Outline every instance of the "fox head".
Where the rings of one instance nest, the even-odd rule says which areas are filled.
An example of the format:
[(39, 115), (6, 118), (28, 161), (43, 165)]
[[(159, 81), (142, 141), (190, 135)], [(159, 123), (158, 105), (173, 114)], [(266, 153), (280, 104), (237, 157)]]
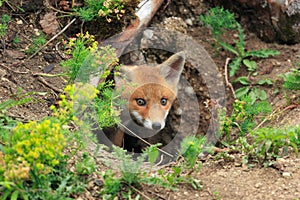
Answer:
[(127, 102), (127, 107), (133, 121), (146, 128), (159, 131), (164, 128), (166, 119), (173, 102), (177, 95), (177, 88), (182, 70), (185, 62), (185, 55), (183, 51), (175, 54), (161, 64), (154, 66), (121, 66), (121, 77), (116, 77), (115, 80), (117, 88), (121, 88), (122, 92), (122, 96)]

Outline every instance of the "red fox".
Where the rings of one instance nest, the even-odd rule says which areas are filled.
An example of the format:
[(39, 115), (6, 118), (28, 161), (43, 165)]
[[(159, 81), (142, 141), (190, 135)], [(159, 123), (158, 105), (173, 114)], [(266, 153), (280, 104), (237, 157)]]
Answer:
[[(123, 120), (122, 123), (128, 126), (133, 122), (146, 129), (141, 131), (145, 134), (148, 130), (157, 132), (165, 127), (165, 122), (171, 106), (177, 95), (177, 88), (182, 70), (185, 62), (185, 55), (183, 51), (175, 54), (162, 63), (156, 66), (121, 66), (121, 76), (115, 78), (116, 88), (122, 90), (121, 97), (126, 100), (127, 114), (130, 119)], [(111, 139), (114, 144), (121, 147), (127, 142), (124, 139), (124, 130), (119, 130)], [(139, 135), (140, 134), (135, 132), (139, 129), (131, 130)]]

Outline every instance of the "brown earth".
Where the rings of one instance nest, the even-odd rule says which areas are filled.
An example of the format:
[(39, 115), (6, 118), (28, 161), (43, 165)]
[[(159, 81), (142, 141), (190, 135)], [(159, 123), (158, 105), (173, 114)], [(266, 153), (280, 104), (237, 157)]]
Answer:
[[(0, 102), (13, 98), (18, 100), (24, 93), (33, 92), (34, 101), (8, 110), (6, 114), (21, 121), (38, 120), (51, 114), (49, 107), (57, 102), (59, 94), (68, 82), (62, 77), (49, 77), (41, 75), (41, 73), (58, 74), (64, 71), (59, 64), (62, 59), (60, 40), (65, 37), (71, 37), (72, 31), (68, 31), (69, 35), (60, 36), (32, 57), (24, 53), (32, 42), (32, 36), (38, 34), (37, 32), (42, 30), (39, 21), (48, 10), (41, 6), (34, 5), (36, 9), (30, 10), (23, 14), (14, 11), (5, 3), (0, 9), (0, 13), (10, 14), (12, 18), (9, 23), (8, 32), (5, 37), (1, 38), (0, 51)], [(241, 154), (231, 154), (229, 160), (220, 158), (215, 161), (213, 158), (208, 158), (198, 163), (204, 163), (199, 172), (194, 172), (192, 175), (201, 182), (202, 189), (198, 191), (184, 185), (179, 185), (177, 192), (155, 187), (145, 187), (140, 191), (152, 199), (300, 199), (300, 160), (291, 155), (278, 160), (272, 167), (265, 168), (257, 166), (245, 169), (241, 165)], [(272, 104), (274, 110), (278, 109), (282, 110), (275, 119), (264, 124), (277, 126), (279, 127), (298, 124), (300, 120), (299, 93), (285, 92), (282, 88), (282, 80), (278, 75), (286, 72), (295, 67), (295, 63), (300, 52), (300, 44), (290, 45), (281, 45), (273, 43), (266, 43), (257, 38), (253, 33), (246, 31), (246, 49), (253, 49), (269, 48), (279, 50), (280, 55), (266, 59), (258, 60), (258, 78), (269, 78), (274, 81), (273, 87), (265, 88), (269, 95), (268, 101)], [(225, 59), (233, 55), (222, 51), (217, 55), (212, 45), (212, 36), (208, 28), (199, 25), (198, 16), (207, 10), (209, 6), (201, 1), (194, 0), (184, 1), (179, 1), (171, 1), (166, 9), (161, 9), (153, 20), (152, 26), (159, 25), (182, 31), (191, 36), (208, 51), (221, 72), (224, 73)], [(226, 87), (228, 109), (232, 103), (232, 95), (230, 89)], [(208, 119), (209, 112), (204, 110), (201, 123)], [(80, 31), (80, 23), (77, 22), (70, 27)], [(17, 35), (21, 42), (13, 42)], [(178, 17), (179, 22), (169, 17)], [(51, 39), (52, 35), (47, 35), (47, 39)], [(193, 75), (187, 73), (187, 79)], [(87, 199), (98, 199), (91, 196)], [(199, 83), (192, 87), (197, 88)], [(61, 21), (65, 26), (67, 22)], [(275, 93), (276, 88), (279, 92)]]

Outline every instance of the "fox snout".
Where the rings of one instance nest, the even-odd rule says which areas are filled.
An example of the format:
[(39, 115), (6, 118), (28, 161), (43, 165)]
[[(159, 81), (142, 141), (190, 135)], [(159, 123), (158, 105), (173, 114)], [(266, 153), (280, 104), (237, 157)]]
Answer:
[(165, 127), (165, 123), (169, 110), (169, 109), (166, 110), (162, 108), (161, 107), (160, 105), (156, 104), (149, 108), (148, 110), (146, 107), (143, 113), (142, 110), (134, 110), (130, 112), (132, 117), (133, 121), (135, 121), (139, 124), (146, 128), (158, 131), (163, 129)]

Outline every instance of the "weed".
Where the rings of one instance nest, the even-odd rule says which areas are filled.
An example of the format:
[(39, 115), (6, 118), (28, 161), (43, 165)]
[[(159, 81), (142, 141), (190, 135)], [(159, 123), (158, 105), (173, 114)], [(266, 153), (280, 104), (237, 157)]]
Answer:
[(281, 75), (282, 78), (283, 76), (284, 82), (283, 86), (285, 89), (294, 90), (300, 90), (300, 71), (299, 69), (296, 69), (292, 70), (292, 71)]
[[(266, 58), (270, 56), (274, 56), (279, 54), (279, 51), (269, 49), (253, 50), (246, 51), (245, 46), (245, 35), (241, 26), (234, 18), (234, 15), (227, 11), (222, 8), (217, 7), (212, 9), (205, 15), (200, 17), (200, 20), (211, 27), (213, 31), (214, 36), (218, 45), (222, 46), (225, 50), (231, 52), (236, 56), (229, 65), (230, 69), (229, 73), (230, 77), (234, 76), (236, 72), (240, 69), (241, 65), (244, 64), (249, 72), (253, 72), (257, 69), (257, 64), (254, 60), (250, 60), (250, 58)], [(234, 40), (235, 46), (229, 44), (221, 40), (220, 36), (223, 30), (230, 30), (228, 29), (237, 30), (238, 34), (238, 40)]]
[(286, 155), (288, 151), (288, 147), (292, 147), (292, 148), (297, 156), (298, 154), (298, 149), (297, 144), (292, 141), (297, 141), (299, 132), (299, 127), (296, 128), (298, 129), (292, 128), (285, 128), (281, 129), (277, 128), (271, 128), (267, 127), (265, 128), (261, 128), (254, 131), (251, 131), (251, 135), (253, 136), (254, 140), (254, 145), (257, 147), (256, 150), (257, 155), (263, 159), (263, 161), (270, 157), (275, 157), (282, 156)]
[[(71, 84), (74, 81), (78, 74), (81, 67), (82, 67), (88, 56), (97, 50), (97, 45), (99, 44), (95, 41), (94, 36), (90, 35), (87, 31), (84, 35), (80, 33), (75, 36), (78, 38), (70, 38), (69, 42), (65, 46), (69, 49), (65, 52), (70, 55), (71, 55), (71, 58), (61, 63), (62, 66), (67, 68), (68, 74), (70, 76), (70, 80)], [(82, 81), (85, 82), (87, 81)]]
[[(0, 39), (4, 37), (7, 33), (8, 23), (10, 20), (10, 16), (6, 14), (3, 14), (0, 20), (1, 24), (0, 22)], [(0, 2), (0, 7), (1, 5), (1, 0)]]
[[(102, 195), (106, 195), (107, 200), (108, 199), (112, 199), (115, 197), (122, 187), (131, 186), (139, 186), (142, 180), (142, 175), (144, 174), (142, 170), (142, 165), (146, 159), (147, 155), (147, 153), (142, 153), (137, 159), (133, 159), (132, 155), (128, 154), (127, 151), (121, 148), (114, 146), (113, 145), (113, 150), (112, 154), (115, 158), (117, 160), (121, 162), (119, 163), (115, 163), (116, 167), (120, 170), (121, 176), (118, 178), (116, 178), (114, 173), (110, 170), (107, 171), (102, 174), (104, 181), (104, 186), (100, 192)], [(154, 152), (151, 150), (147, 150), (147, 152)], [(110, 165), (113, 163), (107, 163)]]
[(241, 100), (235, 100), (234, 104), (233, 105), (233, 110), (230, 117), (225, 116), (227, 115), (221, 114), (221, 128), (220, 130), (223, 135), (222, 139), (224, 136), (228, 142), (231, 141), (230, 134), (234, 131), (238, 133), (238, 136), (243, 136), (250, 132), (248, 131), (252, 129), (256, 126), (255, 118), (259, 117), (260, 114), (266, 114), (271, 112), (272, 110), (271, 106), (268, 102), (264, 101), (256, 102), (252, 102), (252, 98), (248, 96), (244, 96)]
[(85, 6), (81, 8), (77, 9), (75, 9), (75, 11), (80, 18), (81, 18), (85, 21), (90, 21), (98, 17), (105, 17), (107, 21), (107, 22), (111, 22), (113, 20), (120, 20), (124, 14), (125, 13), (125, 9), (124, 9), (126, 1), (118, 0), (113, 1), (109, 0), (101, 0), (103, 1), (95, 0), (86, 0), (85, 2)]
[(213, 35), (216, 40), (218, 41), (221, 39), (219, 38), (225, 30), (231, 30), (235, 28), (237, 23), (234, 17), (234, 14), (230, 12), (229, 11), (219, 7), (215, 7), (215, 8), (210, 9), (206, 15), (201, 15), (199, 18), (201, 22), (207, 25), (209, 25), (212, 30)]
[[(117, 100), (119, 96), (113, 89), (113, 82), (106, 79), (111, 73), (111, 67), (119, 68), (115, 65), (118, 63), (118, 59), (114, 49), (109, 47), (109, 46), (98, 48), (93, 36), (88, 33), (83, 34), (77, 34), (77, 38), (73, 38), (69, 40), (67, 53), (72, 56), (69, 60), (62, 62), (62, 66), (67, 67), (68, 74), (70, 77), (70, 83), (75, 81), (84, 83), (88, 82), (90, 76), (100, 76), (101, 81), (97, 88), (97, 89), (90, 85), (85, 84), (81, 84), (77, 90), (76, 100), (79, 105), (85, 105), (85, 109), (92, 100), (94, 100), (92, 106), (95, 112), (96, 116), (86, 116), (87, 118), (91, 118), (99, 124), (100, 128), (113, 126), (115, 124), (119, 122), (119, 112), (116, 108), (122, 104), (122, 101)], [(90, 91), (94, 91), (99, 96), (90, 96)], [(82, 113), (84, 109), (81, 111), (75, 111)]]
[(77, 159), (76, 168), (76, 172), (80, 174), (88, 175), (94, 173), (92, 172), (96, 171), (96, 163), (94, 158), (88, 155), (89, 154), (84, 152), (81, 159), (80, 157), (78, 161)]
[[(63, 127), (75, 118), (71, 113), (73, 110), (72, 102), (68, 101), (69, 95), (64, 96), (59, 104), (65, 107), (58, 109), (53, 108), (54, 112), (53, 117), (49, 117), (44, 119), (39, 122), (33, 121), (24, 124), (18, 123), (16, 127), (11, 129), (5, 138), (1, 133), (1, 138), (4, 144), (1, 148), (0, 155), (1, 159), (0, 166), (0, 192), (2, 196), (13, 199), (21, 198), (26, 199), (67, 199), (70, 194), (76, 192), (83, 191), (83, 183), (77, 175), (69, 171), (66, 166), (68, 158), (63, 153), (67, 141), (65, 136), (68, 130)], [(21, 101), (14, 101), (10, 100), (2, 104), (2, 110), (11, 106), (18, 105)], [(65, 91), (70, 93), (72, 87), (68, 87)]]
[(203, 146), (205, 142), (205, 137), (191, 137), (193, 136), (189, 137), (184, 138), (184, 139), (181, 144), (181, 153), (184, 158), (185, 164), (188, 168), (192, 169), (195, 165), (199, 155), (203, 150)]
[(255, 83), (251, 83), (249, 79), (249, 77), (242, 76), (237, 78), (232, 82), (235, 83), (239, 83), (243, 86), (236, 90), (235, 93), (236, 97), (239, 99), (241, 99), (246, 96), (249, 96), (252, 100), (251, 104), (253, 104), (256, 100), (260, 100), (263, 101), (267, 99), (267, 93), (263, 90), (257, 87), (258, 86), (262, 86), (266, 85), (268, 86), (273, 84), (271, 80), (270, 79), (266, 79), (260, 80)]
[(253, 50), (246, 51), (245, 46), (245, 36), (242, 28), (240, 24), (238, 22), (237, 24), (238, 36), (238, 40), (235, 40), (235, 47), (229, 44), (219, 40), (219, 44), (226, 50), (233, 53), (236, 56), (229, 65), (230, 69), (229, 73), (230, 77), (234, 76), (236, 72), (240, 69), (241, 65), (244, 64), (249, 72), (254, 72), (257, 68), (257, 63), (253, 60), (248, 59), (251, 58), (266, 58), (272, 56), (278, 55), (279, 51), (269, 49)]
[(32, 44), (30, 45), (29, 46), (25, 51), (25, 53), (29, 55), (34, 53), (35, 52), (43, 45), (47, 42), (44, 34), (42, 33), (40, 33), (40, 34), (32, 39)]
[(21, 41), (20, 37), (16, 36), (16, 38), (15, 36), (12, 42), (15, 46), (16, 45), (20, 43)]

